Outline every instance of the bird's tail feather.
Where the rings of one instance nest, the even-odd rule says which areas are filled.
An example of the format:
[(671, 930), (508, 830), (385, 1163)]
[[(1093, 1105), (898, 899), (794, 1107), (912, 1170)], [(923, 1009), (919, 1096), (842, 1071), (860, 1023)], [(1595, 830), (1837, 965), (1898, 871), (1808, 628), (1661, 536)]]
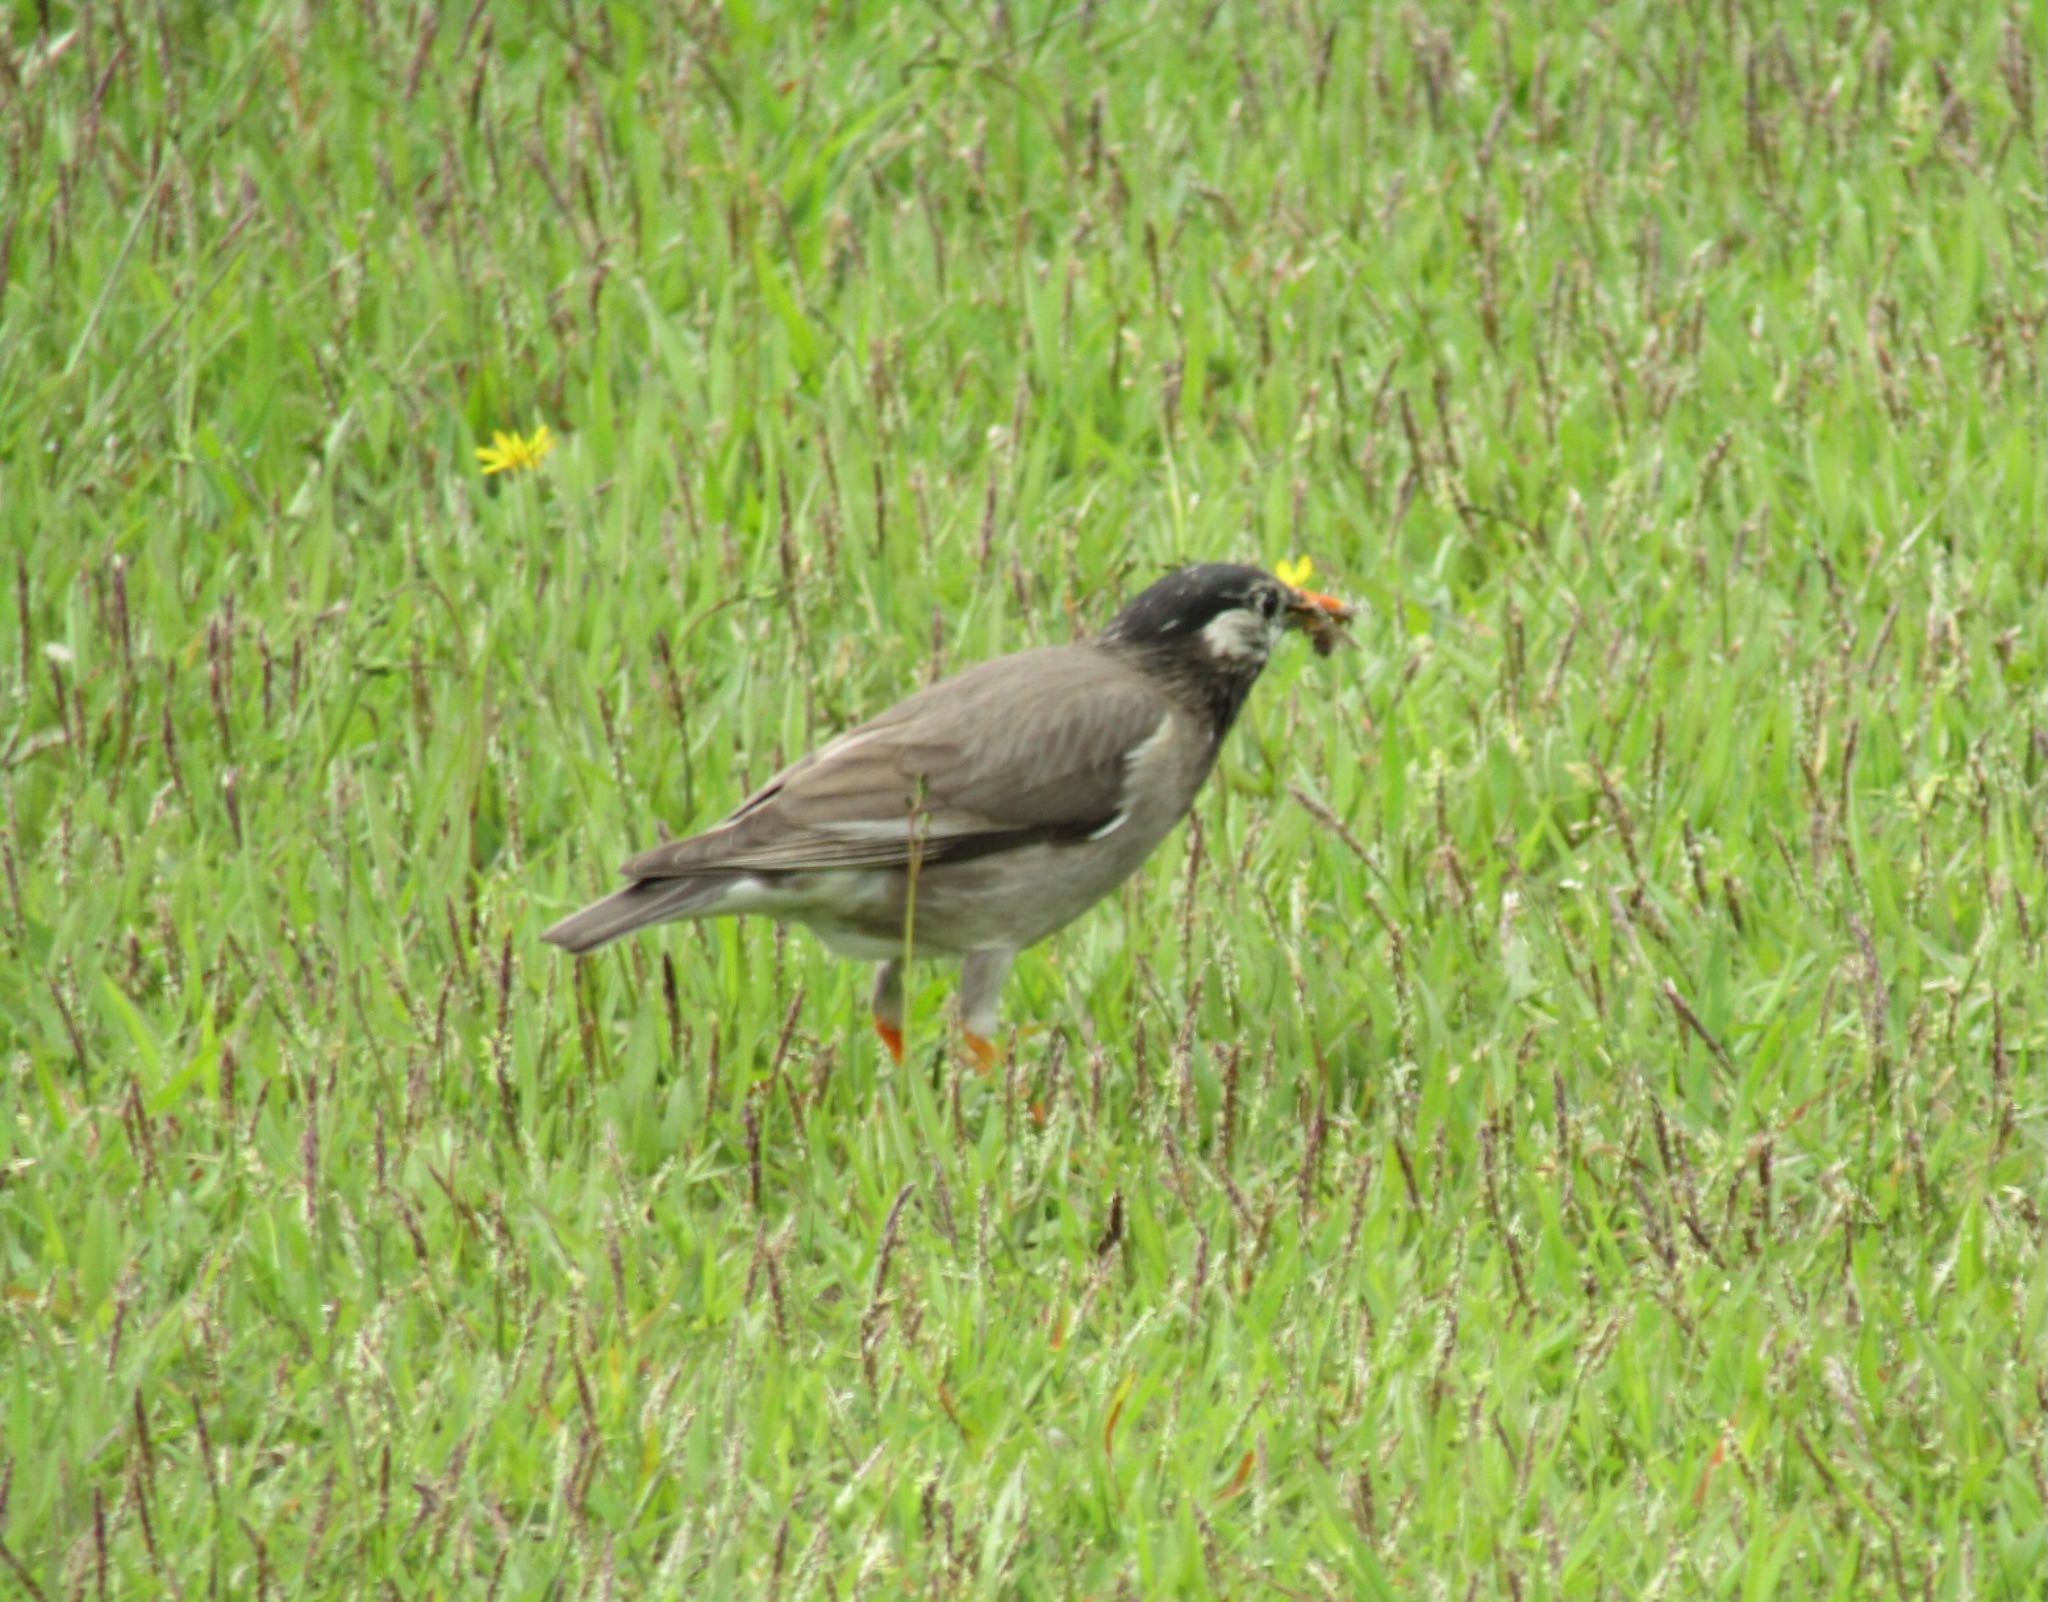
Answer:
[(541, 938), (577, 954), (593, 951), (640, 929), (668, 921), (712, 911), (733, 883), (733, 875), (717, 874), (672, 878), (639, 880), (547, 928)]

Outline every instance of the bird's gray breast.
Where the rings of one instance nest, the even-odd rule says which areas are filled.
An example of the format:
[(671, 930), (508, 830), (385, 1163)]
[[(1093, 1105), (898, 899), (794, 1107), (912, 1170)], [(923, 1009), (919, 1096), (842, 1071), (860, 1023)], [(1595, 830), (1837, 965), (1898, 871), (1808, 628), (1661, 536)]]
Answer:
[(1197, 719), (1177, 707), (1164, 710), (1159, 725), (1126, 757), (1123, 793), (1117, 811), (1086, 839), (1038, 844), (973, 861), (940, 865), (927, 874), (918, 895), (918, 920), (929, 925), (934, 939), (956, 943), (958, 950), (996, 944), (1026, 947), (1064, 926), (1111, 892), (1141, 866), (1186, 813), (1214, 761), (1215, 745)]

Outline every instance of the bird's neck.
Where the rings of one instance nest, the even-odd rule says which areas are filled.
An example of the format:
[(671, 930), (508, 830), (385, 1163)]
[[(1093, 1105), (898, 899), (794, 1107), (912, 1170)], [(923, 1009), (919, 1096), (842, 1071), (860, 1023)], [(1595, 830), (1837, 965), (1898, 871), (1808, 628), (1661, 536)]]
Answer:
[(1263, 660), (1234, 670), (1211, 662), (1190, 659), (1188, 641), (1157, 645), (1123, 641), (1105, 642), (1108, 648), (1127, 657), (1164, 688), (1173, 699), (1202, 721), (1218, 744), (1233, 725), (1263, 667)]

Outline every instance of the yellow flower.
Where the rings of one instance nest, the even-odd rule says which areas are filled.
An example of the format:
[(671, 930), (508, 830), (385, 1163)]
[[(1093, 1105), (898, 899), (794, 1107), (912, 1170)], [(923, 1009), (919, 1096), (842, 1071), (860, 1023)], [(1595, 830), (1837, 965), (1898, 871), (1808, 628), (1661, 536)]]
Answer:
[(536, 468), (556, 443), (549, 429), (544, 423), (538, 424), (530, 437), (500, 430), (494, 432), (492, 445), (476, 448), (476, 456), (482, 473), (487, 476), (506, 471)]
[(1313, 576), (1313, 563), (1310, 557), (1304, 556), (1297, 559), (1284, 560), (1277, 564), (1275, 571), (1278, 578), (1290, 587), (1299, 588)]

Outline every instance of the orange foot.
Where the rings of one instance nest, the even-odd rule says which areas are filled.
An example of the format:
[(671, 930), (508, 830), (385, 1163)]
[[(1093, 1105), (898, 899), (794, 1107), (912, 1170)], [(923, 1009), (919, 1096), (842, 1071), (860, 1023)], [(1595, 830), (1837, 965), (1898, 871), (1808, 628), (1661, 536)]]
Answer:
[(900, 1027), (878, 1016), (874, 1020), (875, 1030), (894, 1061), (900, 1065), (903, 1059), (903, 1035)]
[(993, 1042), (970, 1031), (963, 1031), (965, 1043), (978, 1071), (984, 1074), (994, 1073), (999, 1061), (999, 1051)]

